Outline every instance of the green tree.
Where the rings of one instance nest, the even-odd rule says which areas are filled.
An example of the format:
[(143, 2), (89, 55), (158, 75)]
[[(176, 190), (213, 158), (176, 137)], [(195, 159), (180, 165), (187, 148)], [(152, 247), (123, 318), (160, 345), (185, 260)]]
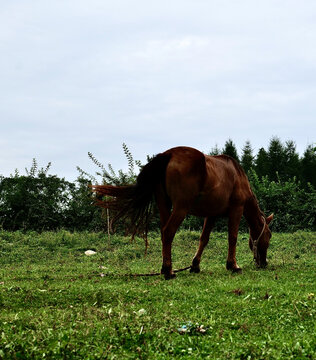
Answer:
[(313, 145), (308, 145), (301, 160), (301, 169), (302, 177), (304, 182), (312, 184), (315, 189), (316, 187), (316, 149)]
[(268, 174), (267, 174), (270, 180), (274, 180), (276, 181), (280, 178), (284, 179), (286, 174), (286, 155), (285, 148), (282, 143), (280, 139), (277, 137), (273, 137), (270, 141), (267, 156), (268, 154)]
[(253, 150), (251, 146), (251, 144), (249, 140), (247, 140), (244, 147), (243, 147), (242, 151), (241, 164), (246, 173), (248, 173), (250, 169), (254, 167), (254, 161)]
[(264, 148), (260, 148), (256, 157), (255, 162), (255, 169), (256, 173), (259, 177), (260, 179), (262, 176), (266, 176), (268, 173), (268, 154)]
[(296, 150), (296, 145), (294, 141), (290, 140), (285, 142), (285, 177), (288, 179), (295, 177), (300, 180), (302, 178), (301, 175), (301, 169), (299, 155)]
[(218, 155), (222, 154), (221, 153), (221, 150), (219, 148), (217, 144), (216, 143), (215, 147), (213, 147), (209, 153), (209, 155), (213, 156)]
[(223, 154), (231, 156), (233, 158), (239, 162), (239, 159), (237, 149), (235, 145), (231, 139), (228, 139), (226, 142), (224, 147), (222, 151)]

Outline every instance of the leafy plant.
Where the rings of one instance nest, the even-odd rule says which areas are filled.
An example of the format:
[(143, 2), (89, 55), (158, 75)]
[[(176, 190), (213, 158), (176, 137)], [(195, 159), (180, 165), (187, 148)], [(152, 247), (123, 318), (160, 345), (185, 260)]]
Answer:
[(102, 228), (100, 214), (100, 210), (92, 206), (93, 199), (91, 193), (88, 189), (88, 182), (83, 179), (78, 179), (76, 183), (69, 182), (55, 175), (47, 175), (51, 165), (50, 163), (44, 168), (38, 169), (37, 161), (33, 159), (31, 168), (26, 170), (27, 175), (19, 175), (18, 171), (9, 177), (0, 177), (0, 225), (3, 229), (12, 230), (34, 230), (38, 231), (49, 230), (54, 230), (62, 228), (73, 229), (92, 229), (96, 230)]
[(300, 229), (316, 229), (316, 192), (312, 185), (308, 184), (307, 190), (303, 188), (300, 183), (295, 177), (286, 181), (282, 181), (279, 177), (277, 181), (270, 181), (267, 175), (266, 176), (259, 178), (255, 171), (251, 170), (248, 175), (253, 189), (258, 199), (260, 206), (267, 214), (272, 212), (275, 213), (275, 219), (273, 223), (273, 229), (277, 231), (294, 231)]
[(90, 159), (100, 170), (96, 172), (95, 176), (88, 173), (77, 166), (77, 170), (78, 170), (82, 178), (87, 178), (95, 184), (99, 184), (96, 177), (101, 177), (101, 182), (104, 184), (109, 184), (119, 186), (135, 183), (138, 174), (135, 173), (135, 166), (139, 171), (142, 167), (142, 163), (138, 160), (134, 160), (133, 156), (125, 143), (123, 143), (122, 147), (128, 163), (128, 169), (127, 173), (122, 170), (115, 171), (110, 163), (107, 165), (108, 169), (90, 152), (88, 152), (88, 156)]

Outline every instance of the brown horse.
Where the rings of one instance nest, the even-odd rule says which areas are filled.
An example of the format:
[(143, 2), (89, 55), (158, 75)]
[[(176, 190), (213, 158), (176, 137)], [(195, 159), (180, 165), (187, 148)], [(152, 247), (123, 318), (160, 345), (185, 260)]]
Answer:
[(110, 200), (98, 202), (100, 206), (116, 209), (116, 215), (114, 220), (124, 217), (129, 217), (134, 225), (134, 232), (141, 230), (147, 232), (151, 207), (154, 196), (160, 213), (163, 264), (161, 271), (167, 280), (176, 276), (172, 271), (171, 248), (173, 239), (177, 230), (188, 213), (205, 218), (203, 229), (200, 239), (198, 249), (192, 261), (191, 272), (199, 273), (201, 256), (210, 236), (215, 220), (219, 216), (228, 217), (228, 252), (226, 268), (235, 272), (240, 272), (241, 270), (236, 261), (236, 245), (239, 225), (243, 214), (250, 228), (249, 248), (253, 251), (255, 261), (260, 268), (267, 265), (266, 257), (271, 235), (268, 225), (273, 218), (273, 214), (266, 218), (260, 209), (256, 198), (251, 189), (246, 174), (238, 163), (230, 157), (225, 155), (213, 156), (206, 155), (195, 149), (188, 147), (175, 147), (154, 157), (140, 172), (135, 185), (117, 187), (117, 186), (104, 185), (92, 186), (98, 195), (114, 197)]

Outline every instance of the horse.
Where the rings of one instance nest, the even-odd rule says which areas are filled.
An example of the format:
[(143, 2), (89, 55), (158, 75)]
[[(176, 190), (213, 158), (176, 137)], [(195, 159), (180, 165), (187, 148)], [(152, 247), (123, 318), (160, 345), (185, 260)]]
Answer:
[(226, 155), (218, 155), (214, 156), (206, 155), (196, 149), (182, 146), (172, 148), (155, 156), (143, 167), (138, 176), (135, 184), (123, 186), (101, 185), (92, 185), (93, 191), (97, 192), (98, 205), (107, 208), (115, 209), (114, 222), (121, 218), (129, 218), (134, 226), (134, 236), (137, 231), (147, 232), (153, 203), (156, 202), (160, 216), (160, 221), (162, 248), (162, 264), (161, 273), (167, 279), (175, 278), (175, 274), (172, 269), (172, 259), (171, 254), (172, 242), (177, 230), (185, 218), (189, 214), (204, 218), (204, 223), (197, 250), (193, 258), (190, 272), (199, 273), (202, 253), (208, 242), (217, 217), (228, 217), (228, 252), (226, 264), (226, 269), (235, 272), (242, 272), (236, 261), (236, 246), (239, 227), (242, 216), (244, 216), (249, 227), (249, 246), (252, 252), (257, 266), (262, 268), (267, 266), (266, 258), (271, 236), (269, 225), (273, 218), (273, 214), (266, 217), (259, 207), (257, 199), (252, 190), (245, 172), (236, 160)]

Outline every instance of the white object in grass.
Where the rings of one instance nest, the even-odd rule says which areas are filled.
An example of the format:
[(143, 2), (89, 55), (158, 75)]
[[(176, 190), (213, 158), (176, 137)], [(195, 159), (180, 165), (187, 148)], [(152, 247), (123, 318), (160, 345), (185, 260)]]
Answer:
[(97, 253), (95, 251), (91, 250), (87, 250), (86, 252), (85, 250), (85, 255), (90, 256), (94, 255)]

